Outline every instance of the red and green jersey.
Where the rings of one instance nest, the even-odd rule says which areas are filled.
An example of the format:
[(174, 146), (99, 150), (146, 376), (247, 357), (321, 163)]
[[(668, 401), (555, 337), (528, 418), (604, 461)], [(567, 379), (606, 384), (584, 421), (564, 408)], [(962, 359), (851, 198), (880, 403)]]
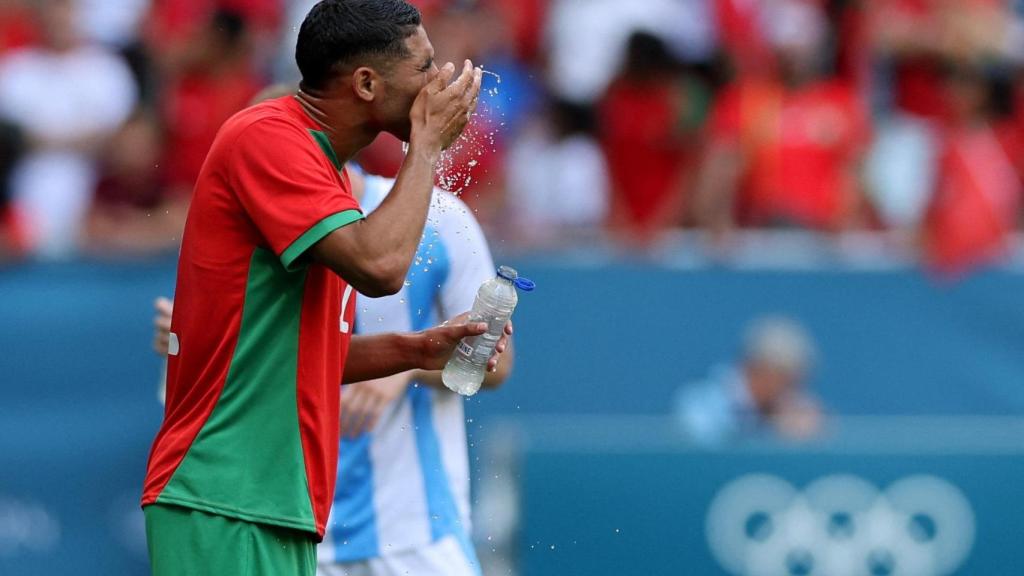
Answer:
[(307, 258), (307, 249), (332, 231), (363, 218), (328, 140), (291, 96), (247, 108), (227, 121), (216, 137), (197, 182), (183, 238), (172, 321), (165, 418), (151, 452), (142, 503), (179, 505), (244, 520), (323, 534), (333, 496), (338, 448), (340, 384), (352, 326), (355, 296), (352, 288), (333, 272)]

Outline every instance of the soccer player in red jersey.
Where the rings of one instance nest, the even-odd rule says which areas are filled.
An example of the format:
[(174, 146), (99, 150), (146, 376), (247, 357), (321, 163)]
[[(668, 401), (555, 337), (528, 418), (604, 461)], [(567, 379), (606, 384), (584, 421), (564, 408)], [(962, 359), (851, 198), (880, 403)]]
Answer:
[[(439, 153), (458, 137), (476, 105), (481, 77), (468, 60), (454, 83), (454, 65), (437, 68), (417, 10), (402, 0), (324, 0), (313, 8), (301, 27), (295, 55), (303, 78), (298, 93), (258, 104), (235, 115), (220, 129), (199, 175), (183, 237), (170, 335), (165, 419), (152, 448), (142, 499), (154, 575), (312, 575), (315, 571), (315, 543), (322, 537), (334, 489), (339, 427), (339, 382), (363, 381), (412, 369), (440, 369), (461, 337), (482, 333), (487, 325), (445, 325), (416, 334), (351, 337), (356, 290), (371, 297), (399, 291), (422, 234)], [(383, 130), (409, 142), (409, 151), (391, 193), (372, 216), (364, 219), (341, 166)]]

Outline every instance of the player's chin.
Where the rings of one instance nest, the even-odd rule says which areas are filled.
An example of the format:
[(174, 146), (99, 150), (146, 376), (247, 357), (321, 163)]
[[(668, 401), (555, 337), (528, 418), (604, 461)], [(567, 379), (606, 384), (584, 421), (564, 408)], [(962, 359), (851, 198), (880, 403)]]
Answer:
[(387, 128), (386, 131), (402, 141), (408, 143), (410, 140), (412, 127), (411, 122), (406, 121)]

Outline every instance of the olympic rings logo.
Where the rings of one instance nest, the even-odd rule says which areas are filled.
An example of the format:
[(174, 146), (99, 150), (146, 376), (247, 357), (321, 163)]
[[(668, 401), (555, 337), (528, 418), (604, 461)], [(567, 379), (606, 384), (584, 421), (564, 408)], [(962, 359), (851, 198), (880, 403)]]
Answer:
[(975, 518), (971, 505), (958, 488), (943, 479), (926, 475), (912, 476), (896, 481), (883, 491), (861, 478), (849, 475), (833, 475), (820, 478), (799, 491), (786, 481), (771, 475), (753, 474), (738, 478), (722, 488), (711, 502), (706, 521), (706, 532), (710, 549), (722, 567), (736, 576), (945, 576), (957, 570), (971, 553), (975, 536)]

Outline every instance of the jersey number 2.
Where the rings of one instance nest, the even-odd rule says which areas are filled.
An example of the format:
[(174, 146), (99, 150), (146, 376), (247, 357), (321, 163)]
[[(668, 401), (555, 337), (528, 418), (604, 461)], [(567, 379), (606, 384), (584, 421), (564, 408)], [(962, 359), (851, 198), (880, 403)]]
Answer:
[(351, 329), (350, 323), (345, 320), (345, 315), (349, 301), (353, 292), (353, 287), (350, 285), (345, 288), (343, 295), (341, 306), (340, 325), (340, 332), (347, 335)]

